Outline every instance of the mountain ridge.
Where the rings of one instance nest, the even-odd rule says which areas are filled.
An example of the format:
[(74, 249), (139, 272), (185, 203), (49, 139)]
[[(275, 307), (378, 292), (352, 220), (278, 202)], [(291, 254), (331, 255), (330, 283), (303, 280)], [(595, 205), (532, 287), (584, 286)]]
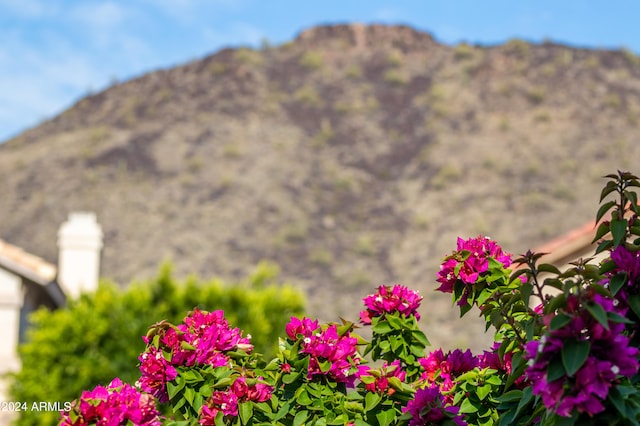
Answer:
[[(310, 314), (329, 321), (341, 316), (355, 319), (354, 306), (377, 285), (397, 283), (420, 289), (425, 297), (427, 334), (437, 345), (481, 347), (487, 342), (469, 322), (458, 323), (447, 296), (433, 293), (438, 263), (455, 247), (455, 237), (488, 234), (516, 254), (593, 219), (602, 176), (617, 169), (637, 169), (640, 146), (635, 142), (640, 114), (640, 60), (630, 52), (580, 49), (552, 43), (532, 44), (517, 39), (497, 46), (443, 45), (428, 34), (405, 26), (347, 24), (315, 27), (302, 32), (292, 41), (276, 47), (226, 49), (177, 67), (154, 71), (81, 99), (65, 112), (0, 145), (0, 183), (6, 199), (0, 210), (0, 237), (48, 260), (55, 260), (55, 231), (72, 210), (94, 210), (105, 232), (103, 275), (123, 284), (154, 275), (160, 262), (171, 258), (178, 276), (191, 274), (237, 279), (265, 258), (281, 266), (283, 279), (300, 285), (309, 296)], [(451, 333), (450, 326), (472, 331)]]

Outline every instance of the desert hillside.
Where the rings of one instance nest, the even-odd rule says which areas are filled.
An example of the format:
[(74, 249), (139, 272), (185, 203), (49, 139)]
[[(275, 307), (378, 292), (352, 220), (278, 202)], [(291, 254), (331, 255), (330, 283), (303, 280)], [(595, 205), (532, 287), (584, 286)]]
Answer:
[(622, 168), (640, 173), (640, 58), (629, 52), (580, 49), (550, 43), (532, 44), (516, 39), (499, 46), (443, 45), (426, 33), (402, 26), (352, 25), (312, 27), (287, 44), (259, 49), (227, 49), (176, 68), (154, 71), (82, 99), (61, 114), (0, 145), (0, 237), (50, 261), (56, 262), (56, 229), (72, 210), (94, 210), (104, 230), (103, 275), (122, 284), (154, 275), (163, 259), (173, 261), (177, 275), (241, 277), (263, 258), (280, 264), (282, 279), (300, 285), (308, 295), (310, 315), (333, 321), (339, 315), (356, 320), (361, 298), (381, 284), (401, 283), (421, 290), (425, 298), (423, 313), (426, 333), (435, 345), (483, 347), (482, 327), (458, 322), (448, 296), (435, 294), (435, 275), (442, 257), (454, 248), (457, 236), (490, 235), (511, 252), (521, 253), (594, 218), (603, 175)]

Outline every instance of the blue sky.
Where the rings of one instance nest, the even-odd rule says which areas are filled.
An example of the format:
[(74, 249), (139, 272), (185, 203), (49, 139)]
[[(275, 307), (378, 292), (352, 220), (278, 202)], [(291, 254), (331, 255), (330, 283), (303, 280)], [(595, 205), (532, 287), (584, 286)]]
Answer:
[(259, 46), (263, 39), (278, 44), (290, 40), (301, 30), (319, 24), (347, 22), (405, 24), (430, 33), (440, 42), (454, 44), (463, 41), (480, 44), (497, 44), (516, 37), (539, 43), (546, 39), (581, 47), (618, 49), (624, 47), (640, 54), (640, 2), (633, 0), (539, 0), (535, 1), (501, 0), (321, 0), (0, 0), (0, 142), (63, 111), (89, 92), (102, 90), (115, 81), (123, 81), (156, 69), (169, 67), (200, 58), (229, 46)]

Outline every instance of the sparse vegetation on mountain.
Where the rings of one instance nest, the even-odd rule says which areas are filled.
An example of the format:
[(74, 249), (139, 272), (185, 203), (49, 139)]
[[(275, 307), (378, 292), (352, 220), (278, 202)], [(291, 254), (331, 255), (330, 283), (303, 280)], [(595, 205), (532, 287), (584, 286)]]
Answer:
[(640, 62), (632, 52), (579, 49), (548, 42), (536, 45), (517, 39), (498, 46), (443, 45), (428, 34), (406, 26), (354, 25), (312, 27), (287, 44), (260, 49), (227, 49), (176, 68), (155, 71), (82, 99), (66, 111), (0, 146), (0, 188), (5, 196), (0, 211), (0, 237), (53, 261), (56, 257), (55, 232), (70, 210), (94, 210), (105, 232), (104, 275), (120, 282), (151, 276), (161, 260), (171, 257), (178, 275), (241, 277), (263, 258), (280, 264), (283, 279), (298, 284), (308, 295), (310, 314), (329, 321), (359, 302), (360, 295), (381, 284), (401, 283), (423, 291), (432, 341), (436, 346), (484, 348), (483, 331), (468, 324), (453, 332), (448, 300), (433, 293), (439, 257), (458, 237), (488, 234), (516, 254), (593, 219), (591, 207), (602, 175), (614, 169), (639, 169), (640, 147), (637, 140), (640, 105)]

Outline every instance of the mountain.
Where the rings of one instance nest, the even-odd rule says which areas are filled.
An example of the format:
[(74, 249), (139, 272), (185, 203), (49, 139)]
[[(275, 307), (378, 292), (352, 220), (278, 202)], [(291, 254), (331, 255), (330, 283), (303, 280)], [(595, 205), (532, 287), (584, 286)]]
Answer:
[(640, 146), (636, 139), (640, 117), (640, 58), (627, 51), (588, 50), (551, 43), (533, 44), (516, 39), (497, 46), (443, 45), (428, 34), (408, 27), (354, 24), (313, 27), (284, 45), (224, 50), (175, 68), (154, 71), (84, 98), (63, 113), (0, 145), (0, 189), (5, 196), (0, 207), (0, 237), (55, 262), (57, 228), (74, 209), (95, 211), (105, 233), (103, 275), (123, 284), (153, 276), (162, 260), (171, 259), (177, 275), (218, 276), (231, 279), (243, 276), (263, 258), (279, 264), (282, 279), (298, 285), (308, 294), (310, 314), (328, 322), (340, 316), (355, 320), (363, 298), (381, 284), (400, 283), (422, 291), (424, 329), (435, 345), (482, 347), (487, 342), (475, 317), (459, 323), (448, 296), (433, 292), (440, 259), (454, 249), (457, 236), (489, 235), (516, 255), (594, 218), (603, 175), (619, 169), (640, 170)]

